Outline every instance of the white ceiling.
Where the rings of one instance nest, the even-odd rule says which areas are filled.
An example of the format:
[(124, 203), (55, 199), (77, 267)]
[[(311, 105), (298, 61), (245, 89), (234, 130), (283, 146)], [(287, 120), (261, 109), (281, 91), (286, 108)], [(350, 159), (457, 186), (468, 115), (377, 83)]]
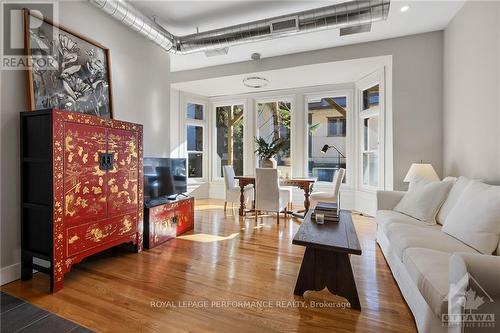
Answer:
[[(321, 31), (230, 47), (228, 54), (214, 57), (206, 57), (204, 53), (200, 53), (188, 55), (171, 55), (171, 71), (178, 71), (243, 61), (249, 60), (252, 52), (261, 52), (262, 58), (338, 46), (384, 39), (443, 29), (463, 5), (464, 0), (447, 0), (443, 1), (421, 0), (392, 0), (388, 20), (374, 23), (370, 32), (348, 36), (340, 37), (338, 29)], [(247, 22), (329, 5), (346, 0), (319, 1), (275, 1), (257, 0), (249, 1), (237, 0), (215, 1), (202, 0), (194, 1), (170, 1), (166, 0), (150, 1), (139, 1), (135, 0), (134, 5), (147, 15), (155, 16), (158, 22), (174, 34), (179, 35), (194, 33), (198, 26), (199, 32)], [(410, 9), (403, 14), (399, 9), (404, 5), (409, 5)]]
[[(381, 68), (389, 61), (390, 56), (382, 56), (309, 65), (293, 67), (283, 69), (229, 76), (208, 79), (175, 83), (172, 84), (172, 88), (204, 96), (232, 96), (241, 94), (277, 90), (333, 84), (351, 83), (357, 81), (363, 77)], [(258, 76), (266, 78), (269, 82), (268, 86), (256, 89), (244, 86), (243, 79), (250, 76)]]

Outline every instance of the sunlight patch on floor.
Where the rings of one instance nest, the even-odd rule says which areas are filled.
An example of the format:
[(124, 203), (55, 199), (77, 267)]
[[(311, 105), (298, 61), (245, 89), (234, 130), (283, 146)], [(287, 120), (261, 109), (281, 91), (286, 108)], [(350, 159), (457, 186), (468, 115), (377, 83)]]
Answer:
[(180, 239), (192, 241), (206, 243), (215, 242), (233, 239), (234, 238), (239, 235), (239, 233), (235, 233), (231, 234), (228, 236), (222, 236), (206, 234), (200, 233), (202, 234), (194, 234), (190, 235), (178, 236), (177, 239)]
[(222, 209), (223, 207), (224, 206), (213, 204), (205, 204), (201, 205), (197, 205), (195, 209), (197, 211), (211, 210), (216, 209)]
[[(253, 229), (261, 229), (267, 226), (263, 223), (260, 223), (255, 226), (251, 227)], [(248, 228), (244, 227), (240, 229), (242, 230), (243, 231), (244, 231)], [(269, 226), (268, 228), (270, 228)]]

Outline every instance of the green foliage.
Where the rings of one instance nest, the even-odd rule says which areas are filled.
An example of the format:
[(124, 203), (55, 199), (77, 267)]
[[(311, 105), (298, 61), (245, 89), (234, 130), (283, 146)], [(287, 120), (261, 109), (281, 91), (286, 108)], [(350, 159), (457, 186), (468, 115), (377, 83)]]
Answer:
[(255, 143), (257, 144), (257, 148), (254, 152), (262, 159), (268, 159), (273, 157), (277, 155), (280, 151), (284, 150), (288, 146), (289, 148), (289, 141), (281, 139), (276, 139), (269, 143), (263, 138), (255, 138)]

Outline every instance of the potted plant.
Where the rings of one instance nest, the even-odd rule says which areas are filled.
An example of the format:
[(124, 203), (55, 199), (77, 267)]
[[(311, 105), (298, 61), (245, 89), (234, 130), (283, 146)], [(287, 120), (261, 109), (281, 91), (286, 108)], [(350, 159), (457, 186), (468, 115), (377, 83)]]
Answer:
[(287, 145), (287, 141), (278, 138), (269, 143), (263, 138), (254, 138), (257, 146), (256, 152), (260, 159), (260, 168), (277, 168), (277, 162), (274, 157)]

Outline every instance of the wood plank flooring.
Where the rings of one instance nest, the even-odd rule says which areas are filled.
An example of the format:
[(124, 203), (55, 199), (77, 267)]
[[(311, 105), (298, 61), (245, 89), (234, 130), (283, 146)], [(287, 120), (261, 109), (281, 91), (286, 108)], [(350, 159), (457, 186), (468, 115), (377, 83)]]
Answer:
[(64, 290), (52, 295), (48, 293), (49, 279), (45, 274), (37, 273), (31, 282), (16, 281), (2, 287), (2, 290), (97, 332), (343, 332), (417, 332), (412, 315), (403, 299), (381, 252), (375, 242), (375, 222), (370, 218), (354, 215), (354, 221), (363, 251), (362, 256), (352, 256), (351, 260), (363, 311), (330, 307), (341, 301), (325, 292), (306, 292), (306, 305), (321, 304), (330, 306), (326, 308), (300, 306), (304, 298), (292, 295), (305, 247), (292, 245), (291, 241), (301, 223), (298, 219), (280, 219), (280, 225), (276, 224), (276, 216), (259, 218), (256, 225), (253, 218), (239, 219), (237, 209), (223, 213), (223, 202), (214, 200), (197, 200), (195, 216), (195, 230), (186, 236), (168, 242), (154, 249), (136, 255), (122, 246), (92, 257), (76, 266), (66, 275)]
[(0, 291), (0, 332), (5, 333), (36, 333), (40, 332), (61, 333), (93, 333), (92, 331), (80, 326), (75, 323), (55, 315), (17, 298)]

